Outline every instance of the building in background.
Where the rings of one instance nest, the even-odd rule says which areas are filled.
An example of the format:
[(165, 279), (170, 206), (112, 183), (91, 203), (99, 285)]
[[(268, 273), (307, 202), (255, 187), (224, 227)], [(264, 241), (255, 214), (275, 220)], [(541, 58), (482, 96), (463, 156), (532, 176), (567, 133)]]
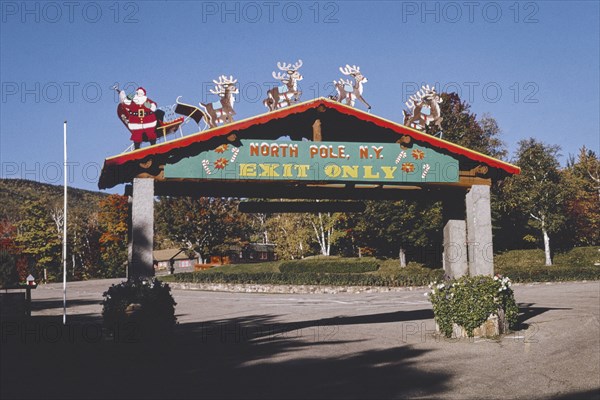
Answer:
[(170, 266), (170, 260), (173, 259), (175, 268), (188, 268), (192, 269), (197, 262), (195, 258), (188, 256), (183, 250), (179, 249), (165, 249), (163, 250), (157, 250), (153, 251), (155, 269), (160, 270), (168, 270)]

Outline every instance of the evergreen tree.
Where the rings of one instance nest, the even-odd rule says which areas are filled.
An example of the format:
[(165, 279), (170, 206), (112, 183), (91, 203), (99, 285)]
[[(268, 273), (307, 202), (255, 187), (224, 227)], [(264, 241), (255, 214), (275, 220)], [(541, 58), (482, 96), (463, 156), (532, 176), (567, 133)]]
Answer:
[[(457, 93), (441, 93), (442, 101), (440, 105), (440, 111), (443, 118), (442, 125), (443, 139), (496, 158), (503, 158), (506, 154), (506, 150), (504, 144), (500, 139), (501, 131), (496, 121), (490, 115), (484, 114), (482, 118), (478, 120), (477, 115), (471, 112), (469, 104), (461, 100)], [(436, 133), (437, 127), (431, 125), (427, 127), (426, 132), (432, 134)]]

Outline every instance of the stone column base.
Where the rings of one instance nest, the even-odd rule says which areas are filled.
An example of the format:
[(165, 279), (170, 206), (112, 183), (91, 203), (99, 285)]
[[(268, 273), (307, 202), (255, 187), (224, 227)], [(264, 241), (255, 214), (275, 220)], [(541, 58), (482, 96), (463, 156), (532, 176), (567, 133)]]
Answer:
[[(473, 337), (480, 338), (487, 338), (494, 337), (510, 332), (507, 320), (506, 321), (504, 310), (498, 310), (498, 315), (491, 314), (483, 324), (473, 330)], [(453, 329), (451, 338), (455, 339), (458, 338), (468, 338), (467, 330), (463, 327), (453, 323)], [(442, 334), (437, 323), (436, 324), (436, 333)]]

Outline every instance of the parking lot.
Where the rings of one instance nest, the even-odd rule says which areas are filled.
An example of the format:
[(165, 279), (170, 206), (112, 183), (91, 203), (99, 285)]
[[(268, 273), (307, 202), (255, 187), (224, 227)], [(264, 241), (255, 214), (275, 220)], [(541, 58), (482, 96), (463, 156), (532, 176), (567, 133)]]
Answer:
[(2, 397), (87, 398), (125, 397), (248, 398), (415, 398), (600, 398), (600, 282), (514, 285), (515, 295), (522, 312), (520, 330), (497, 339), (471, 339), (453, 340), (436, 337), (431, 307), (422, 288), (389, 293), (331, 294), (261, 294), (174, 290), (178, 323), (174, 336), (159, 343), (139, 343), (133, 338), (124, 337), (117, 343), (101, 331), (101, 295), (115, 280), (69, 283), (68, 329), (62, 327), (62, 287), (59, 283), (42, 286), (33, 292), (33, 318), (26, 324), (2, 323)]

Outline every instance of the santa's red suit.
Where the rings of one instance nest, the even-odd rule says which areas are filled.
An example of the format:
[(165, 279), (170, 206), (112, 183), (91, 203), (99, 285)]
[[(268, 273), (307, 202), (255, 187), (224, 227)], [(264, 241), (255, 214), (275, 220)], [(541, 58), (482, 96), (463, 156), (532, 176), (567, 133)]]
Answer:
[(131, 133), (131, 139), (138, 149), (141, 142), (145, 140), (154, 143), (157, 137), (156, 132), (157, 119), (155, 113), (158, 105), (146, 96), (146, 90), (141, 87), (136, 90), (135, 95), (131, 99), (127, 97), (124, 91), (119, 92), (120, 100), (124, 109), (128, 127)]

